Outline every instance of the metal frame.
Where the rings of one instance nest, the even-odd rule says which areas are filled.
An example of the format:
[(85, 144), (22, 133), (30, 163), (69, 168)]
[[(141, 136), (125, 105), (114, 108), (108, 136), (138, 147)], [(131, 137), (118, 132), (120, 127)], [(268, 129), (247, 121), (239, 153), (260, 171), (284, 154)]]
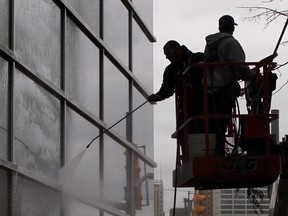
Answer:
[[(203, 63), (193, 64), (192, 67), (202, 67), (203, 75), (203, 83), (204, 100), (203, 98), (204, 108), (204, 114), (187, 117), (187, 104), (185, 74), (184, 70), (182, 89), (184, 97), (183, 104), (178, 104), (176, 90), (176, 115), (179, 109), (183, 110), (184, 119), (182, 125), (178, 128), (184, 131), (184, 139), (181, 137), (181, 142), (177, 141), (177, 149), (180, 149), (179, 145), (184, 145), (185, 153), (181, 158), (178, 151), (177, 155), (178, 165), (174, 171), (173, 185), (176, 187), (194, 187), (197, 189), (214, 189), (240, 187), (257, 187), (267, 185), (273, 183), (277, 178), (280, 173), (281, 166), (280, 163), (280, 155), (271, 153), (270, 138), (270, 129), (269, 125), (271, 121), (278, 118), (278, 115), (273, 114), (269, 114), (270, 107), (269, 104), (269, 83), (268, 76), (276, 65), (269, 57), (259, 62), (240, 63), (242, 62)], [(206, 72), (208, 67), (215, 67), (244, 66), (255, 66), (256, 80), (259, 78), (259, 68), (263, 68), (263, 87), (259, 88), (261, 91), (261, 98), (263, 98), (263, 113), (235, 114), (230, 115), (218, 114), (213, 115), (208, 113), (207, 79)], [(263, 147), (266, 150), (262, 153), (255, 154), (255, 152), (247, 150), (247, 155), (238, 155), (232, 152), (231, 156), (216, 156), (211, 153), (211, 148), (209, 140), (209, 119), (213, 118), (231, 118), (241, 120), (246, 119), (255, 121), (258, 119), (262, 119), (263, 132), (261, 131), (261, 138), (263, 138)], [(192, 119), (202, 119), (205, 125), (203, 133), (205, 134), (205, 152), (202, 156), (197, 155), (191, 158), (189, 152), (189, 145), (187, 141), (188, 132), (185, 127)], [(252, 136), (254, 137), (259, 138), (259, 136)], [(245, 133), (242, 130), (242, 135)], [(235, 144), (236, 148), (239, 146)], [(234, 131), (236, 135), (238, 134)]]
[[(132, 110), (132, 95), (133, 85), (146, 99), (150, 94), (132, 72), (132, 20), (134, 19), (151, 42), (156, 42), (155, 38), (131, 2), (127, 0), (122, 0), (122, 2), (129, 11), (130, 22), (129, 23), (129, 68), (126, 67), (115, 55), (104, 42), (103, 37), (103, 0), (100, 0), (100, 28), (100, 38), (70, 5), (64, 0), (52, 0), (60, 9), (61, 48), (60, 61), (60, 78), (61, 76), (60, 88), (54, 85), (42, 75), (32, 69), (20, 58), (14, 53), (15, 45), (15, 27), (14, 0), (11, 0), (9, 7), (10, 16), (9, 17), (9, 48), (0, 43), (0, 55), (8, 61), (9, 67), (9, 88), (8, 92), (9, 96), (8, 103), (9, 108), (8, 125), (9, 130), (8, 139), (8, 143), (13, 143), (14, 139), (13, 131), (14, 127), (13, 123), (14, 117), (14, 88), (13, 84), (15, 67), (19, 68), (27, 76), (60, 100), (60, 107), (61, 111), (60, 122), (61, 138), (60, 136), (61, 147), (60, 164), (64, 166), (66, 157), (65, 152), (65, 141), (66, 130), (65, 126), (66, 116), (66, 107), (68, 106), (84, 118), (97, 127), (100, 131), (108, 128), (103, 119), (104, 112), (103, 107), (103, 64), (105, 55), (129, 81), (129, 110)], [(65, 38), (66, 18), (68, 14), (79, 28), (99, 49), (100, 64), (99, 68), (100, 76), (100, 114), (99, 118), (90, 112), (71, 98), (65, 91)], [(0, 166), (11, 171), (11, 189), (15, 183), (15, 174), (19, 174), (51, 188), (57, 190), (57, 186), (55, 182), (50, 182), (33, 175), (30, 171), (9, 161), (13, 161), (13, 144), (9, 145), (8, 161), (0, 160)], [(134, 146), (131, 139), (127, 139), (122, 137), (113, 130), (108, 130), (107, 135), (131, 152), (131, 155), (135, 155), (140, 158), (143, 162), (151, 167), (156, 167), (156, 162)], [(114, 215), (127, 215), (109, 206), (99, 203), (94, 207), (99, 208), (101, 215), (104, 212)], [(104, 170), (103, 163), (103, 137), (100, 137), (100, 146), (99, 150), (100, 158), (100, 180), (103, 179), (103, 174)], [(16, 214), (13, 209), (13, 205), (10, 205), (10, 215)], [(15, 198), (11, 190), (10, 202), (14, 202)], [(82, 200), (84, 203), (91, 204), (86, 200)], [(132, 127), (129, 132), (132, 133)]]

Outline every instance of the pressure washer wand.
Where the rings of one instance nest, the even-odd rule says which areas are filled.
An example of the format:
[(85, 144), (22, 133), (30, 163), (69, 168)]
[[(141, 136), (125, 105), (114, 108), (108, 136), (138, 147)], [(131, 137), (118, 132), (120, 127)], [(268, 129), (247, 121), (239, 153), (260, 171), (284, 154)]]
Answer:
[(277, 51), (280, 45), (284, 34), (286, 30), (286, 28), (288, 24), (288, 17), (285, 23), (279, 38), (274, 50), (273, 54), (261, 60), (261, 62), (265, 61), (272, 62), (274, 58), (278, 56)]
[(273, 55), (277, 55), (277, 51), (279, 46), (281, 42), (287, 26), (288, 24), (288, 19), (287, 17), (286, 23), (285, 23), (282, 31), (277, 43), (273, 53)]
[(92, 139), (88, 145), (87, 145), (86, 149), (89, 148), (92, 143), (97, 139), (108, 131), (123, 120), (127, 118), (129, 116), (134, 112), (140, 108), (148, 102), (148, 100), (146, 100), (146, 101), (130, 112), (125, 116), (118, 121), (108, 128), (106, 129), (96, 137)]

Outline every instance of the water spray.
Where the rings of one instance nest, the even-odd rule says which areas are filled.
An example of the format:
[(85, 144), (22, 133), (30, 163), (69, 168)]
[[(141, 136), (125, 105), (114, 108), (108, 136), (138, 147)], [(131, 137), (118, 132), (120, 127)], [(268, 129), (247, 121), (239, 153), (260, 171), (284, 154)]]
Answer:
[(96, 137), (92, 139), (85, 149), (84, 149), (80, 152), (67, 163), (66, 163), (64, 167), (61, 168), (58, 172), (58, 181), (60, 186), (62, 190), (69, 191), (70, 184), (66, 184), (71, 181), (71, 177), (75, 174), (74, 173), (86, 151), (95, 140), (104, 134), (112, 128), (130, 115), (148, 102), (148, 100), (146, 100), (146, 101), (136, 108), (130, 112), (129, 113), (114, 124), (108, 128), (104, 130)]

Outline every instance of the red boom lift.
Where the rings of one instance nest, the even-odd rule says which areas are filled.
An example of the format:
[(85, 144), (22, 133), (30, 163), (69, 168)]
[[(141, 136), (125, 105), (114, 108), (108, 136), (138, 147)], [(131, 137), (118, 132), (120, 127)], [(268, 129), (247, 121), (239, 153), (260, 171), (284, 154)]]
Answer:
[[(192, 70), (186, 70), (183, 74), (183, 78), (182, 83), (183, 89), (177, 89), (176, 94), (176, 105), (177, 131), (171, 136), (177, 139), (177, 155), (176, 168), (173, 172), (173, 183), (174, 187), (194, 187), (198, 190), (209, 189), (255, 187), (259, 187), (272, 184), (280, 175), (281, 165), (281, 157), (279, 151), (274, 149), (275, 146), (270, 131), (271, 122), (279, 117), (277, 114), (270, 114), (270, 108), (272, 92), (275, 88), (277, 76), (271, 72), (277, 66), (273, 61), (276, 55), (272, 55), (258, 62), (242, 63), (202, 63), (194, 64), (190, 67), (202, 67), (203, 77), (203, 94), (204, 99), (203, 103), (204, 109), (203, 114), (199, 115), (188, 116), (187, 105), (186, 81), (187, 77)], [(241, 83), (243, 94), (246, 100), (247, 113), (242, 114), (237, 111), (239, 107), (235, 105), (232, 115), (208, 115), (208, 100), (206, 84), (206, 72), (208, 67), (225, 67), (238, 66), (245, 64), (253, 68), (257, 75), (255, 80)], [(214, 156), (213, 152), (214, 148), (215, 138), (213, 134), (209, 133), (209, 120), (212, 118), (221, 118), (229, 118), (230, 122), (228, 128), (227, 137), (227, 149), (225, 156)], [(187, 130), (187, 126), (194, 120), (200, 120), (204, 122), (205, 128), (203, 133), (194, 134)], [(179, 100), (180, 93), (183, 99)]]

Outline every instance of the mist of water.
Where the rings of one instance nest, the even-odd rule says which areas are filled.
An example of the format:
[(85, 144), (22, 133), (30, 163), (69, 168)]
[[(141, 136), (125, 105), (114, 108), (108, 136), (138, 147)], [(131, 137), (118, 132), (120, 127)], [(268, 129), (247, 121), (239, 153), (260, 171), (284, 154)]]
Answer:
[(65, 191), (65, 189), (67, 189), (72, 182), (73, 180), (73, 176), (83, 157), (86, 151), (86, 147), (85, 149), (78, 153), (75, 157), (70, 160), (59, 170), (58, 175), (58, 183), (60, 188)]

